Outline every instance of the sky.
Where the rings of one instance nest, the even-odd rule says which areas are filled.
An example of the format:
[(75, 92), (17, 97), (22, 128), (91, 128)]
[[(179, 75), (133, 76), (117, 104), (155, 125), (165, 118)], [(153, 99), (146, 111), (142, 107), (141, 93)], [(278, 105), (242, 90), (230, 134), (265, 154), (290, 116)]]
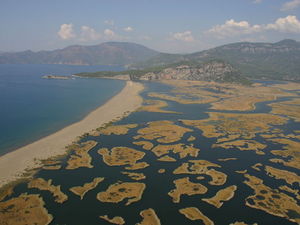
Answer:
[(36, 51), (63, 48), (70, 45), (93, 45), (109, 41), (118, 41), (138, 43), (162, 52), (175, 53), (189, 53), (207, 49), (224, 44), (243, 41), (260, 42), (275, 42), (288, 38), (300, 41), (300, 0), (0, 0), (0, 52), (32, 50)]

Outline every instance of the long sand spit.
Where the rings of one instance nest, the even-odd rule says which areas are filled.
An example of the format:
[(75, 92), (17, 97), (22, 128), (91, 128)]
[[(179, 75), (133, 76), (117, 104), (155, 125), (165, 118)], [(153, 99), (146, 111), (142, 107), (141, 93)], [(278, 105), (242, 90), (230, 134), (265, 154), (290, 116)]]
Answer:
[(104, 124), (124, 115), (124, 113), (133, 111), (140, 107), (143, 101), (139, 94), (143, 89), (145, 87), (140, 83), (128, 81), (122, 90), (103, 105), (93, 111), (80, 121), (72, 124), (54, 133), (39, 140), (0, 157), (0, 187), (10, 182), (22, 177), (25, 171), (29, 169), (34, 169), (41, 166), (41, 160), (65, 154), (67, 150), (66, 146), (72, 143), (81, 135), (104, 125)]

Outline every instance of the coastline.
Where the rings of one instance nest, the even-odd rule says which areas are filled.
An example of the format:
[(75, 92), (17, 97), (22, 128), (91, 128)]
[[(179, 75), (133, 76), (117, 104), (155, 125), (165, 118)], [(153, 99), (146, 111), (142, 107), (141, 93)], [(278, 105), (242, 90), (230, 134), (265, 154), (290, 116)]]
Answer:
[(91, 131), (117, 118), (122, 117), (125, 113), (134, 111), (141, 106), (143, 100), (138, 94), (143, 90), (144, 86), (140, 83), (129, 81), (127, 81), (126, 85), (120, 92), (105, 103), (90, 113), (80, 121), (72, 124), (52, 134), (25, 146), (4, 155), (0, 157), (0, 188), (6, 184), (21, 178), (24, 173), (28, 170), (36, 169), (41, 166), (41, 161), (49, 158), (62, 155), (67, 152), (66, 146), (70, 144), (83, 134)]

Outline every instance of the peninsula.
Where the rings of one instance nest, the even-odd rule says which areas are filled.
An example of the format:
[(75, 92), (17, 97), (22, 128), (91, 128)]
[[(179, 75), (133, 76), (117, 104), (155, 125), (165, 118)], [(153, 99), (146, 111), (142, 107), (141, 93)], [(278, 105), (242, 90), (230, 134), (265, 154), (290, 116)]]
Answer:
[(47, 79), (54, 79), (67, 80), (72, 78), (68, 76), (54, 75), (46, 75), (42, 76), (42, 78)]

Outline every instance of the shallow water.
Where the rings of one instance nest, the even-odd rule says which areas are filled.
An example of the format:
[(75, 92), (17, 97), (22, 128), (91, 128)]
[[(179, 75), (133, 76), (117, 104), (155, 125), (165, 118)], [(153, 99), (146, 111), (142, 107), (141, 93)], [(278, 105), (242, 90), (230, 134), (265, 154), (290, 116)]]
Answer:
[[(243, 221), (249, 224), (257, 223), (261, 225), (291, 225), (295, 224), (286, 219), (271, 215), (261, 210), (250, 208), (245, 205), (245, 198), (253, 194), (253, 190), (243, 183), (245, 179), (243, 174), (238, 174), (233, 171), (248, 169), (248, 173), (264, 180), (264, 184), (275, 188), (286, 183), (282, 180), (276, 180), (266, 175), (263, 171), (259, 172), (250, 167), (258, 162), (281, 169), (285, 169), (299, 174), (299, 170), (285, 167), (279, 164), (269, 162), (269, 158), (274, 158), (270, 151), (282, 146), (265, 140), (258, 136), (256, 140), (269, 145), (264, 151), (266, 155), (258, 155), (253, 151), (241, 151), (234, 149), (211, 148), (216, 138), (207, 138), (202, 135), (200, 130), (184, 125), (177, 120), (182, 119), (204, 119), (208, 117), (207, 112), (216, 110), (209, 110), (210, 104), (184, 105), (170, 101), (165, 101), (170, 105), (164, 109), (182, 113), (180, 114), (171, 114), (147, 112), (135, 112), (115, 124), (138, 123), (139, 127), (131, 129), (126, 135), (101, 135), (97, 137), (87, 136), (80, 141), (95, 140), (99, 144), (89, 152), (92, 157), (93, 168), (81, 168), (73, 170), (64, 170), (68, 156), (62, 160), (63, 169), (55, 171), (41, 170), (36, 176), (47, 180), (52, 178), (54, 185), (61, 185), (62, 191), (69, 196), (69, 200), (62, 204), (55, 203), (53, 197), (46, 191), (39, 191), (35, 189), (28, 189), (26, 184), (22, 184), (16, 187), (13, 197), (25, 192), (41, 194), (46, 203), (46, 208), (54, 218), (51, 224), (56, 225), (68, 224), (73, 225), (92, 224), (111, 224), (99, 218), (100, 215), (121, 216), (125, 219), (126, 223), (132, 225), (141, 221), (139, 214), (143, 209), (153, 208), (160, 219), (162, 225), (175, 225), (185, 224), (200, 225), (201, 221), (190, 221), (177, 211), (186, 207), (197, 207), (217, 225), (224, 225), (239, 221)], [(227, 182), (221, 186), (213, 186), (208, 184), (210, 180), (206, 175), (204, 180), (195, 180), (196, 175), (172, 175), (173, 170), (183, 163), (194, 158), (189, 156), (180, 160), (177, 154), (169, 153), (169, 155), (177, 159), (175, 163), (157, 161), (157, 157), (149, 151), (144, 150), (139, 146), (132, 144), (138, 129), (145, 127), (147, 122), (157, 120), (170, 120), (181, 126), (194, 129), (193, 131), (185, 134), (181, 140), (171, 144), (182, 143), (188, 144), (193, 143), (195, 147), (201, 149), (197, 159), (204, 159), (222, 166), (215, 169), (228, 175)], [(96, 199), (97, 193), (106, 190), (108, 186), (119, 181), (130, 182), (137, 182), (120, 173), (126, 166), (109, 166), (104, 163), (101, 156), (96, 152), (101, 148), (112, 148), (118, 146), (124, 146), (136, 149), (147, 153), (141, 161), (149, 162), (150, 166), (144, 169), (132, 172), (143, 172), (146, 176), (146, 180), (136, 181), (146, 183), (146, 189), (141, 200), (126, 207), (124, 201), (117, 204), (113, 203), (102, 203)], [(189, 196), (182, 194), (180, 203), (173, 203), (171, 197), (166, 193), (175, 188), (173, 180), (189, 176), (191, 181), (208, 187), (208, 192), (202, 195)], [(233, 199), (227, 202), (219, 209), (200, 200), (203, 198), (212, 197), (217, 191), (231, 185), (237, 185), (238, 188)], [(71, 192), (69, 188), (89, 182), (96, 177), (106, 177), (95, 189), (88, 192), (82, 200)], [(163, 84), (144, 82), (147, 88), (142, 94), (143, 98), (148, 99), (147, 94), (154, 91), (160, 91), (169, 92), (171, 88)], [(286, 133), (290, 133), (295, 129), (299, 129), (300, 124), (291, 120), (286, 124), (279, 127)], [(259, 103), (257, 109), (250, 113), (257, 112), (269, 113), (270, 109), (266, 104), (271, 102)], [(221, 162), (216, 159), (236, 157), (237, 160)], [(197, 140), (187, 143), (187, 138), (191, 135), (195, 136)], [(166, 173), (160, 175), (157, 171), (162, 168), (166, 169)], [(159, 145), (158, 141), (151, 140), (154, 146)], [(296, 185), (296, 189), (300, 187)]]

